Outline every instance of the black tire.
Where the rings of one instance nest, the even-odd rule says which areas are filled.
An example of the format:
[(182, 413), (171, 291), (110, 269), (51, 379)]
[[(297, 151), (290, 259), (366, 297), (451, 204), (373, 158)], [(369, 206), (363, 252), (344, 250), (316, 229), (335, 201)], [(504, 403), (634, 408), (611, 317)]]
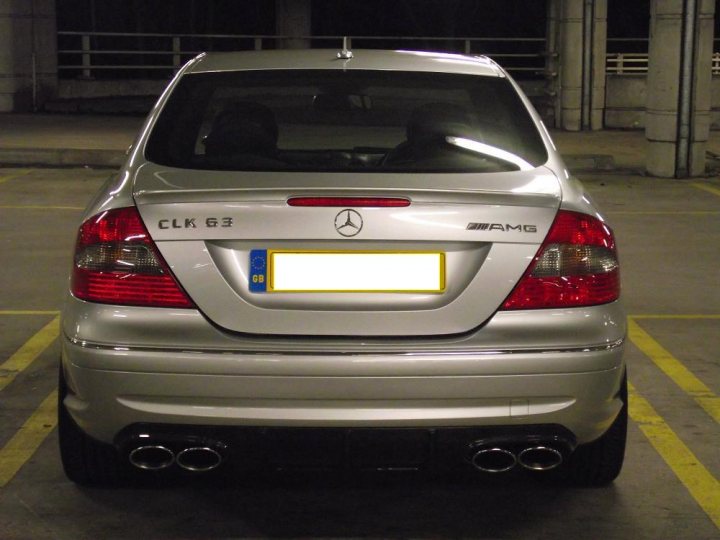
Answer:
[(571, 454), (567, 462), (558, 471), (562, 476), (563, 480), (571, 484), (582, 487), (600, 487), (611, 483), (619, 474), (623, 466), (626, 443), (628, 416), (628, 402), (627, 375), (625, 375), (621, 384), (620, 395), (623, 406), (616, 419), (606, 433), (597, 440), (587, 444), (581, 445)]
[(109, 486), (117, 484), (122, 476), (122, 469), (118, 453), (112, 445), (102, 443), (86, 435), (76, 424), (64, 406), (64, 399), (67, 394), (67, 387), (61, 366), (59, 378), (58, 407), (58, 429), (60, 453), (64, 472), (69, 479), (80, 485)]

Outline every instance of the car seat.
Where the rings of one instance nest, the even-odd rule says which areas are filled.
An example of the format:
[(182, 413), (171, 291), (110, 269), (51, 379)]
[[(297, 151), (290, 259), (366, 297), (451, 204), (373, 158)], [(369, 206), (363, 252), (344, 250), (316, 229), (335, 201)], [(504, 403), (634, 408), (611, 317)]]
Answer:
[(273, 112), (264, 105), (252, 102), (236, 102), (227, 106), (216, 115), (212, 123), (212, 127), (204, 141), (206, 158), (215, 159), (232, 159), (243, 155), (258, 156), (269, 158), (275, 158), (277, 153), (278, 127)]
[(413, 111), (406, 127), (406, 140), (388, 153), (383, 164), (392, 165), (431, 159), (446, 151), (448, 146), (444, 138), (448, 136), (465, 137), (474, 137), (471, 117), (464, 108), (456, 104), (441, 102), (426, 103)]

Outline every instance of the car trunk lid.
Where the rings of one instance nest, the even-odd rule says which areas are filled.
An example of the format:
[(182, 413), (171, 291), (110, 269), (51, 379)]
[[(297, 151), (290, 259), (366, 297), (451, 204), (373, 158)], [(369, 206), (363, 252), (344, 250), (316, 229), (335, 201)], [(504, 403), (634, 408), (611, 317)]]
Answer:
[[(201, 311), (218, 326), (234, 332), (281, 335), (384, 336), (446, 335), (466, 332), (483, 324), (499, 307), (526, 270), (549, 229), (560, 203), (559, 182), (548, 169), (490, 174), (368, 174), (183, 171), (148, 164), (140, 167), (135, 178), (135, 199), (142, 218), (170, 268)], [(373, 292), (347, 289), (328, 291), (279, 292), (257, 285), (257, 275), (270, 279), (273, 253), (340, 254), (340, 264), (355, 265), (359, 259), (345, 258), (349, 254), (379, 254), (377, 275), (382, 283), (384, 272), (392, 272), (394, 263), (388, 255), (425, 253), (438, 256), (442, 280), (436, 290), (402, 289), (396, 280), (386, 289)], [(406, 207), (290, 206), (287, 200), (298, 197), (405, 198), (411, 203)], [(308, 271), (326, 281), (339, 269), (321, 257), (312, 259)], [(349, 217), (362, 228), (340, 230)], [(265, 266), (252, 266), (264, 254)]]

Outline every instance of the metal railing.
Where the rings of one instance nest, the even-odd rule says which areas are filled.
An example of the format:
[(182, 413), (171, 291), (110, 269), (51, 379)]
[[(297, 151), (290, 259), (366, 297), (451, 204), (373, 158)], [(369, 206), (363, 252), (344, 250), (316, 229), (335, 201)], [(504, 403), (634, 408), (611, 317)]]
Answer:
[[(277, 48), (284, 41), (301, 40), (313, 46), (342, 48), (343, 36), (293, 36), (230, 34), (175, 34), (151, 33), (85, 32), (62, 31), (58, 33), (60, 43), (58, 69), (63, 73), (89, 79), (102, 71), (127, 72), (131, 71), (156, 72), (156, 76), (165, 76), (176, 70), (192, 57), (204, 51), (260, 50)], [(468, 54), (484, 54), (498, 61), (510, 72), (521, 76), (545, 74), (546, 55), (546, 38), (399, 36), (348, 36), (348, 44), (361, 48), (393, 47), (426, 50), (443, 50)], [(606, 72), (610, 74), (627, 75), (646, 74), (648, 69), (648, 38), (608, 38), (608, 49), (628, 48), (639, 52), (609, 52), (606, 57)], [(712, 73), (720, 76), (720, 52), (715, 52), (712, 59)], [(720, 38), (716, 38), (714, 47), (720, 50)]]
[(630, 75), (647, 73), (648, 69), (648, 61), (649, 57), (648, 53), (608, 53), (606, 56), (606, 73), (613, 74)]
[[(646, 74), (648, 70), (649, 57), (648, 53), (609, 53), (606, 57), (606, 72), (610, 74), (629, 75)], [(712, 58), (712, 63), (711, 67), (713, 75), (720, 75), (720, 52), (714, 52)]]
[[(80, 77), (91, 78), (101, 71), (111, 70), (124, 72), (136, 70), (167, 72), (177, 70), (184, 62), (203, 51), (228, 51), (274, 49), (284, 41), (301, 40), (313, 46), (342, 48), (343, 36), (289, 36), (234, 34), (171, 34), (149, 33), (83, 32), (59, 31), (58, 69), (67, 74), (74, 72)], [(398, 36), (347, 36), (349, 45), (358, 48), (408, 48), (424, 50), (441, 50), (471, 54), (484, 54), (498, 60), (509, 72), (541, 75), (544, 70), (546, 54), (545, 50), (546, 42), (545, 38)]]
[[(608, 38), (608, 49), (622, 47), (628, 49), (634, 49), (636, 52), (608, 52), (606, 56), (606, 74), (630, 75), (646, 74), (648, 70), (649, 55), (647, 52), (649, 42), (649, 38)], [(720, 52), (714, 52), (712, 58), (712, 65), (711, 67), (713, 75), (720, 75)], [(720, 37), (714, 40), (714, 50), (720, 50)]]

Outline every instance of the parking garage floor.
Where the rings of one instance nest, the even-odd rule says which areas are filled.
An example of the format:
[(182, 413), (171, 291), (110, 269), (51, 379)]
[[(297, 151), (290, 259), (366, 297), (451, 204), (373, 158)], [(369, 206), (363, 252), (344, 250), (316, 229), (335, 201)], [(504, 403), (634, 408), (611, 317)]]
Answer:
[(592, 490), (575, 489), (539, 482), (521, 473), (460, 479), (436, 478), (413, 472), (352, 475), (339, 478), (326, 474), (273, 474), (261, 478), (197, 477), (111, 489), (79, 488), (66, 479), (60, 467), (55, 427), (58, 319), (76, 228), (84, 205), (112, 170), (85, 168), (0, 168), (0, 465), (0, 539), (45, 539), (263, 537), (393, 537), (715, 539), (720, 537), (720, 288), (720, 180), (715, 177), (684, 181), (649, 178), (623, 172), (579, 174), (610, 219), (618, 237), (625, 302), (630, 316), (630, 341), (627, 351), (631, 386), (629, 440), (625, 468), (613, 486)]

